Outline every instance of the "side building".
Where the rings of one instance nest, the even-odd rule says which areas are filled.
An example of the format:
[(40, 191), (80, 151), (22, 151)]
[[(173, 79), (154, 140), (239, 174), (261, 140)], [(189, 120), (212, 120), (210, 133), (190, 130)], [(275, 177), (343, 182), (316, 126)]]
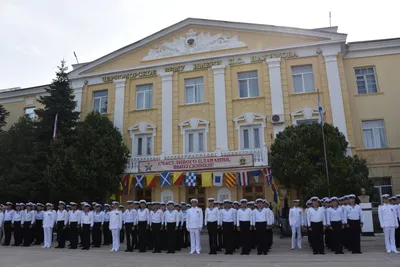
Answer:
[[(370, 175), (376, 184), (377, 195), (387, 192), (395, 193), (400, 191), (400, 143), (397, 133), (400, 126), (396, 119), (398, 109), (395, 102), (400, 93), (395, 84), (396, 64), (400, 58), (400, 39), (346, 43), (347, 34), (337, 33), (337, 27), (317, 29), (305, 29), (189, 18), (91, 62), (75, 65), (69, 76), (75, 92), (75, 99), (82, 117), (94, 110), (108, 116), (120, 131), (132, 155), (126, 170), (127, 177), (133, 179), (133, 186), (129, 198), (181, 202), (196, 196), (203, 206), (207, 197), (253, 200), (260, 197), (273, 201), (274, 194), (265, 178), (269, 165), (269, 149), (276, 135), (287, 126), (318, 122), (318, 90), (320, 94), (326, 121), (335, 125), (347, 138), (349, 145), (347, 153), (360, 155), (368, 160)], [(10, 121), (23, 114), (25, 98), (14, 103), (9, 92), (22, 92), (26, 89), (0, 92), (0, 101), (12, 113)], [(281, 188), (277, 191), (280, 197), (294, 198), (296, 193)], [(214, 175), (216, 181), (210, 182)]]

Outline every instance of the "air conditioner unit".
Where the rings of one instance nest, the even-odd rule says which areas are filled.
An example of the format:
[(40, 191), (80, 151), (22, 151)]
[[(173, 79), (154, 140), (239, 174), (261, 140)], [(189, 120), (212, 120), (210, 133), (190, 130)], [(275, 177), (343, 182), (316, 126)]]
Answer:
[(271, 116), (271, 120), (272, 124), (280, 124), (284, 123), (284, 115), (282, 114), (274, 114)]

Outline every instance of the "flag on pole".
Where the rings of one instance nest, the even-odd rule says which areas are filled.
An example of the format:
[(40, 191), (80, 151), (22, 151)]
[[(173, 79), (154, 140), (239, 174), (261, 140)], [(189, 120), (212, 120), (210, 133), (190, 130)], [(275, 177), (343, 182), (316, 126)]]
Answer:
[(170, 186), (171, 184), (170, 176), (171, 176), (169, 172), (165, 172), (160, 174), (160, 179), (161, 185), (162, 187), (166, 186)]
[(58, 131), (57, 127), (58, 125), (58, 112), (55, 117), (54, 123), (53, 134), (53, 141), (55, 141), (57, 137)]
[(213, 183), (212, 174), (213, 173), (203, 173), (201, 174), (202, 180), (201, 179), (202, 183), (202, 187), (211, 187)]
[(237, 173), (238, 179), (238, 184), (241, 186), (245, 186), (249, 185), (249, 180), (247, 172), (239, 172)]
[(223, 173), (221, 172), (215, 172), (217, 173), (213, 173), (213, 186), (218, 186), (218, 187), (222, 186), (223, 182)]
[(132, 186), (132, 184), (134, 176), (133, 174), (130, 174), (128, 179), (127, 186), (128, 190), (128, 194), (130, 194)]
[(196, 186), (196, 173), (192, 172), (187, 172), (186, 175), (186, 185), (189, 186)]
[(252, 175), (254, 178), (256, 183), (260, 182), (259, 181), (259, 175), (261, 174), (261, 170), (255, 170), (251, 171)]
[(318, 91), (318, 110), (321, 127), (324, 123), (324, 114), (321, 102), (319, 90)]
[(185, 176), (183, 172), (174, 172), (173, 175), (173, 185), (182, 185), (184, 177)]
[(266, 178), (266, 179), (267, 184), (270, 188), (272, 184), (272, 175), (271, 168), (264, 168), (263, 170), (265, 178)]
[(127, 195), (128, 192), (128, 188), (127, 187), (129, 175), (127, 174), (125, 174), (121, 180), (122, 189), (123, 195)]
[(123, 188), (123, 185), (121, 181), (120, 183), (120, 191), (119, 198), (119, 202), (122, 203)]
[(146, 175), (146, 180), (147, 186), (148, 188), (152, 188), (156, 187), (156, 175), (152, 174), (148, 175)]
[(234, 187), (236, 184), (236, 174), (234, 173), (224, 173), (225, 183), (227, 187)]
[(135, 187), (141, 189), (145, 188), (144, 187), (144, 180), (145, 176), (143, 175), (135, 175), (136, 180), (136, 184)]
[(110, 197), (109, 199), (112, 200), (116, 201), (114, 200), (116, 200), (116, 196), (114, 192)]

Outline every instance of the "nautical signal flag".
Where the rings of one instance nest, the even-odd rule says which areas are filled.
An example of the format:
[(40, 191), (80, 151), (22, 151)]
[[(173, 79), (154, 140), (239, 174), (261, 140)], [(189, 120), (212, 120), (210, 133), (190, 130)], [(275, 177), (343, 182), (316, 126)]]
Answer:
[(236, 184), (236, 174), (234, 173), (224, 173), (225, 183), (227, 187), (234, 187)]
[(135, 175), (136, 180), (136, 184), (135, 187), (141, 189), (145, 188), (144, 187), (144, 180), (145, 176), (143, 175)]
[(156, 187), (156, 175), (152, 174), (148, 175), (146, 175), (146, 180), (147, 186), (148, 188), (152, 188)]
[(241, 186), (245, 186), (249, 185), (249, 180), (247, 172), (239, 172), (237, 173), (238, 179), (238, 184)]
[(173, 185), (178, 185), (178, 186), (183, 184), (183, 180), (185, 176), (186, 175), (182, 172), (177, 172), (173, 173)]
[(186, 185), (189, 186), (196, 186), (196, 173), (192, 172), (187, 172), (186, 175)]
[(223, 173), (221, 172), (216, 172), (218, 173), (213, 173), (213, 186), (220, 186), (218, 187), (222, 186), (223, 180)]
[(256, 183), (260, 182), (259, 181), (259, 175), (261, 174), (261, 170), (255, 170), (251, 171), (252, 175), (254, 178)]
[(264, 175), (264, 176), (266, 180), (268, 186), (272, 187), (272, 175), (271, 168), (265, 168), (263, 169)]
[(211, 187), (213, 183), (212, 181), (213, 181), (212, 177), (212, 173), (203, 173), (201, 175), (202, 179), (201, 181), (202, 183), (202, 187)]
[(128, 194), (130, 194), (132, 186), (133, 178), (134, 178), (134, 174), (130, 174), (128, 178), (127, 186)]
[(165, 172), (160, 174), (160, 179), (161, 185), (162, 187), (166, 186), (170, 186), (171, 184), (170, 176), (171, 176), (169, 172)]

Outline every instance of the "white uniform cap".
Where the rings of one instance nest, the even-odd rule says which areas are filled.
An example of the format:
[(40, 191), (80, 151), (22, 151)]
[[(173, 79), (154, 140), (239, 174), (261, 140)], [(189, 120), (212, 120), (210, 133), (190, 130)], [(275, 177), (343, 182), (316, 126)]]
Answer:
[(237, 201), (234, 201), (233, 204), (241, 204)]
[(54, 206), (50, 203), (46, 203), (46, 206)]
[(254, 201), (249, 201), (248, 204), (250, 205), (254, 205), (255, 204)]
[(70, 202), (71, 207), (72, 206), (76, 206), (78, 204), (75, 202)]
[(383, 193), (382, 198), (389, 198), (389, 194), (384, 194)]
[(19, 203), (19, 206), (25, 206), (25, 204), (23, 203)]
[(107, 202), (106, 204), (105, 202), (104, 207), (110, 207), (110, 206)]
[(225, 203), (230, 203), (230, 200), (228, 199), (226, 199), (222, 202)]
[(136, 204), (139, 204), (139, 201), (135, 201), (132, 203)]
[(160, 202), (160, 205), (166, 205), (166, 203), (164, 202)]
[(146, 201), (144, 200), (140, 200), (139, 203), (143, 203), (146, 204)]
[(333, 197), (329, 200), (332, 201), (338, 201), (338, 198), (337, 197)]
[(97, 202), (96, 207), (102, 207), (102, 205), (98, 203)]
[(133, 204), (133, 200), (129, 200), (125, 202), (128, 204)]
[(248, 202), (247, 199), (241, 199), (240, 202), (241, 203), (245, 202), (246, 204)]
[(119, 205), (119, 208), (124, 208), (124, 206), (123, 205)]
[(28, 202), (27, 204), (26, 202), (26, 206), (33, 206), (33, 203), (32, 202)]
[(293, 202), (298, 203), (301, 201), (299, 199), (295, 199), (294, 201), (293, 199)]
[(191, 203), (195, 202), (198, 203), (198, 200), (194, 198), (192, 200), (191, 198)]
[(353, 194), (351, 194), (347, 197), (351, 198), (355, 198), (357, 197)]
[(216, 200), (213, 198), (208, 198), (208, 202), (214, 202)]
[(13, 205), (13, 203), (11, 202), (6, 202), (6, 205)]
[(312, 201), (319, 201), (319, 198), (315, 196), (310, 199)]
[(59, 204), (66, 205), (64, 201), (59, 201)]
[(174, 202), (173, 201), (169, 201), (168, 200), (167, 205), (172, 205), (170, 204), (174, 205)]
[(115, 205), (119, 205), (119, 202), (117, 201), (113, 201), (112, 204)]
[(42, 203), (38, 203), (35, 205), (43, 207), (44, 205)]
[(95, 205), (97, 204), (97, 202), (93, 202), (90, 204)]
[(400, 194), (399, 194), (395, 196), (398, 198), (400, 198)]
[(190, 204), (186, 204), (186, 207), (191, 207), (191, 205)]
[(84, 203), (84, 207), (89, 207), (92, 206), (88, 203)]
[(264, 201), (260, 198), (256, 199), (255, 203), (263, 202)]

